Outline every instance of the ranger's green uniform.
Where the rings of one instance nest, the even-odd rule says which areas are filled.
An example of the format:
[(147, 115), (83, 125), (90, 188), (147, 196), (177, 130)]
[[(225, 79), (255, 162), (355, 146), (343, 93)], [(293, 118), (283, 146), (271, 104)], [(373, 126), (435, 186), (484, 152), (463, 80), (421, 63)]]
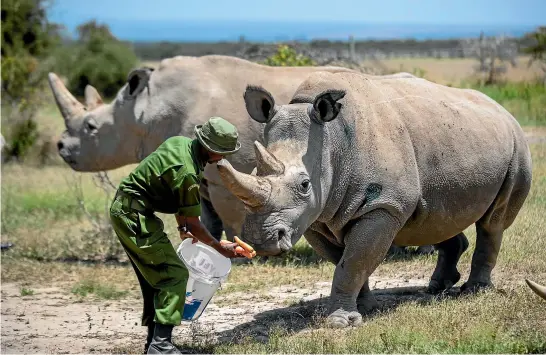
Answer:
[(177, 214), (188, 217), (200, 216), (199, 184), (205, 162), (200, 159), (197, 140), (179, 136), (168, 139), (155, 151), (144, 159), (132, 173), (121, 182), (116, 196), (111, 206), (110, 213), (113, 226), (132, 263), (139, 280), (144, 300), (142, 324), (146, 326), (152, 321), (163, 324), (180, 325), (185, 298), (185, 291), (188, 275), (188, 271), (176, 253), (164, 230), (163, 221), (153, 213)]
[(110, 217), (113, 227), (131, 262), (139, 280), (144, 300), (142, 325), (148, 326), (148, 335), (145, 350), (149, 353), (180, 353), (171, 342), (172, 327), (181, 324), (185, 299), (188, 271), (174, 249), (164, 230), (163, 222), (154, 214), (157, 212), (188, 217), (198, 217), (201, 213), (199, 186), (204, 168), (212, 153), (223, 156), (237, 152), (241, 146), (236, 128), (221, 117), (212, 117), (204, 124), (195, 126), (196, 140), (180, 136), (172, 137), (163, 142), (155, 151), (145, 158), (129, 176), (122, 180), (110, 209)]

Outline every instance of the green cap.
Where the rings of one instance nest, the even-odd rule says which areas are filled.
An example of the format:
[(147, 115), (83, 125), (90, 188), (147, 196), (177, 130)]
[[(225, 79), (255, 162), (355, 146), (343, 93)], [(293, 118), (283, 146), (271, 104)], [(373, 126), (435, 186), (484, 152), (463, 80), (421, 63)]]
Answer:
[(200, 143), (209, 151), (222, 155), (228, 155), (236, 152), (240, 149), (241, 144), (238, 140), (238, 133), (236, 127), (221, 117), (212, 117), (204, 124), (195, 126), (195, 133)]

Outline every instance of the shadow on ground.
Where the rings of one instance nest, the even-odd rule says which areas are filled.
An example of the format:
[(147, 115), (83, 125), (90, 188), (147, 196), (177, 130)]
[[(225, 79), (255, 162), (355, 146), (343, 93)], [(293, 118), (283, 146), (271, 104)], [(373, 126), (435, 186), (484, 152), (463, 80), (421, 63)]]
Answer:
[[(310, 329), (322, 328), (328, 302), (329, 296), (309, 301), (301, 302), (296, 305), (265, 311), (256, 315), (254, 320), (237, 326), (231, 330), (217, 333), (218, 341), (215, 345), (210, 343), (210, 330), (205, 330), (200, 334), (196, 333), (192, 334), (192, 344), (179, 344), (180, 349), (187, 353), (213, 353), (217, 345), (224, 344), (239, 344), (243, 342), (260, 342), (267, 343), (274, 332), (279, 329), (285, 334), (296, 333)], [(442, 295), (433, 295), (426, 292), (426, 287), (420, 286), (412, 286), (408, 287), (397, 287), (372, 291), (382, 307), (371, 315), (366, 315), (363, 320), (365, 322), (393, 311), (402, 304), (409, 302), (416, 302), (421, 305), (428, 305), (433, 299), (458, 297), (460, 290), (457, 286)]]

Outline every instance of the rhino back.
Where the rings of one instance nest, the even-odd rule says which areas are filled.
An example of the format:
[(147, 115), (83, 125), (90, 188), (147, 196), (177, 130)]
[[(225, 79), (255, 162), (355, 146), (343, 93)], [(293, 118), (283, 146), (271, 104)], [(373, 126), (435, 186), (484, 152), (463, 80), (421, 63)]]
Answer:
[(481, 93), (438, 85), (422, 79), (406, 77), (372, 78), (354, 74), (341, 73), (333, 75), (323, 75), (302, 85), (295, 95), (312, 96), (311, 92), (320, 92), (329, 86), (347, 90), (340, 117), (328, 129), (328, 134), (334, 138), (332, 146), (336, 148), (341, 166), (336, 166), (338, 186), (332, 186), (334, 197), (325, 212), (336, 230), (357, 217), (377, 208), (386, 208), (402, 220), (404, 227), (395, 240), (399, 244), (418, 245), (436, 243), (451, 237), (482, 217), (498, 194), (514, 156), (518, 155), (530, 161), (524, 135), (516, 120), (501, 106)]

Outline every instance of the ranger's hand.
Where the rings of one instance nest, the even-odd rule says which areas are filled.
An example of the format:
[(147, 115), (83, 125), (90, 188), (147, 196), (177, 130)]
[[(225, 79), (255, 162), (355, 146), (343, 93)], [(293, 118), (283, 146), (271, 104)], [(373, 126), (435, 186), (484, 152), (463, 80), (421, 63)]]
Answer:
[(199, 240), (189, 232), (180, 232), (180, 237), (183, 241), (184, 240), (188, 238), (192, 238), (192, 244), (194, 244), (198, 242)]
[(234, 258), (240, 256), (236, 253), (235, 249), (237, 246), (237, 244), (228, 242), (227, 243), (223, 242), (225, 243), (216, 243), (213, 245), (214, 247), (219, 253), (228, 258)]

